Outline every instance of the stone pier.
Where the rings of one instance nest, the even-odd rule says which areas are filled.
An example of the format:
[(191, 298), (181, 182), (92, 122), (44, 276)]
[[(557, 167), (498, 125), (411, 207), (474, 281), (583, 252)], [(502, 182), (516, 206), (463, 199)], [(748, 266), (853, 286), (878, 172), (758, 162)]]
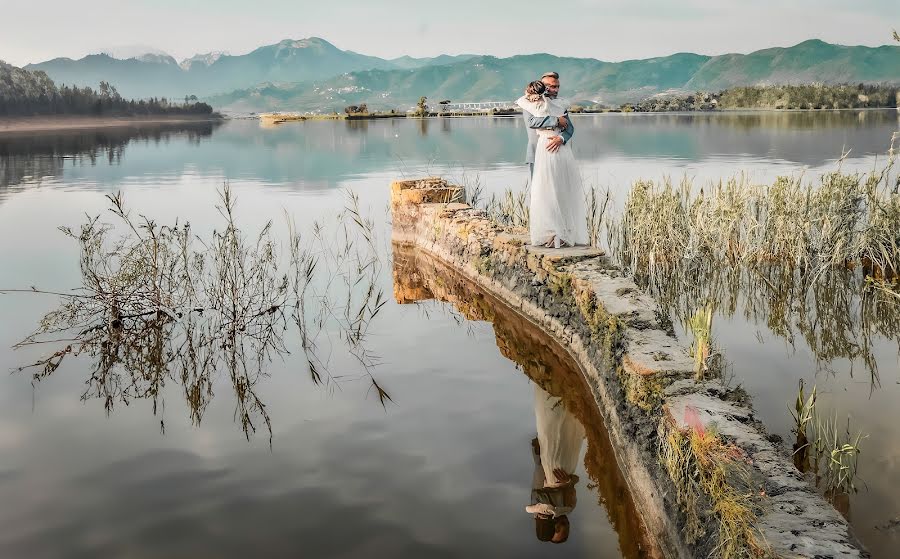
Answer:
[(686, 343), (676, 339), (669, 322), (653, 298), (644, 293), (599, 250), (589, 247), (554, 249), (530, 246), (524, 231), (507, 230), (491, 221), (484, 212), (465, 204), (465, 189), (434, 178), (394, 182), (390, 187), (394, 246), (428, 254), (490, 293), (551, 336), (567, 350), (579, 367), (608, 431), (611, 447), (651, 544), (665, 557), (770, 557), (851, 558), (867, 556), (851, 533), (846, 521), (793, 466), (789, 452), (768, 436), (743, 392), (715, 378), (699, 378)]

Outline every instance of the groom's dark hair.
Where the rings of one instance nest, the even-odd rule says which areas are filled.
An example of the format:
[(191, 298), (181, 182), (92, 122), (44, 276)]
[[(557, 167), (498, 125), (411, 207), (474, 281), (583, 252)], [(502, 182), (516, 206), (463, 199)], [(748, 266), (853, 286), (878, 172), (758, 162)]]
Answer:
[(558, 80), (560, 75), (556, 72), (554, 72), (550, 71), (552, 72), (547, 72), (542, 75), (541, 78), (545, 78), (550, 77)]

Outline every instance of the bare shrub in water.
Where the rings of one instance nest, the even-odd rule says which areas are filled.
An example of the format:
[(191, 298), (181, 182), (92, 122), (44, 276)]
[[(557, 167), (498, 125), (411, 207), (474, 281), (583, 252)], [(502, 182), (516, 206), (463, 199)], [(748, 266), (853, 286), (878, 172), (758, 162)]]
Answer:
[(127, 404), (134, 399), (151, 399), (156, 414), (167, 382), (182, 386), (193, 423), (199, 424), (213, 395), (213, 378), (216, 371), (226, 371), (236, 398), (235, 415), (248, 439), (262, 420), (271, 436), (271, 418), (255, 389), (273, 358), (286, 355), (295, 335), (287, 327), (296, 324), (298, 343), (306, 356), (311, 377), (317, 384), (330, 382), (327, 360), (320, 359), (317, 347), (321, 333), (336, 330), (362, 367), (383, 405), (390, 397), (371, 374), (377, 360), (364, 346), (369, 327), (385, 303), (385, 295), (377, 286), (381, 265), (372, 222), (361, 215), (356, 197), (352, 194), (334, 232), (316, 223), (312, 242), (305, 242), (289, 220), (289, 255), (282, 257), (268, 222), (253, 239), (248, 239), (236, 224), (234, 195), (226, 184), (218, 208), (225, 225), (206, 242), (195, 237), (189, 223), (160, 225), (145, 217), (132, 218), (120, 195), (108, 196), (120, 232), (93, 216), (77, 231), (62, 227), (62, 231), (79, 243), (82, 287), (70, 293), (51, 293), (61, 298), (60, 306), (46, 314), (35, 331), (15, 346), (51, 346), (49, 354), (23, 369), (37, 369), (32, 378), (37, 383), (54, 373), (68, 356), (90, 356), (92, 368), (82, 399), (101, 398), (108, 413), (117, 402)]

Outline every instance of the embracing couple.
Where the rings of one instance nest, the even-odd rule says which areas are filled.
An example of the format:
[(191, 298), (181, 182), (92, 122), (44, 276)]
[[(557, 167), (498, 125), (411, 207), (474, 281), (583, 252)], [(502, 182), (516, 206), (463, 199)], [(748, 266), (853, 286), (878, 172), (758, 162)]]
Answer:
[(531, 174), (530, 212), (529, 216), (531, 244), (555, 248), (588, 244), (588, 237), (585, 202), (580, 174), (569, 143), (575, 131), (565, 105), (557, 101), (560, 84), (557, 72), (547, 72), (539, 80), (529, 83), (525, 89), (525, 94), (515, 102), (523, 111), (529, 138), (526, 158)]

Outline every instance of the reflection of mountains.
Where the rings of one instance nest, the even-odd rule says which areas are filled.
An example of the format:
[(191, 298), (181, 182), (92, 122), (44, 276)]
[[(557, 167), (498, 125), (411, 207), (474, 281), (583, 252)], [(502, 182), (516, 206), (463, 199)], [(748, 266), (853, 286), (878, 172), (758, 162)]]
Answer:
[(622, 557), (655, 557), (655, 550), (647, 547), (643, 528), (617, 463), (605, 426), (592, 393), (575, 362), (565, 350), (534, 325), (439, 262), (412, 249), (394, 244), (394, 295), (397, 302), (402, 304), (434, 299), (451, 303), (469, 320), (487, 321), (492, 323), (499, 351), (515, 363), (530, 379), (551, 395), (561, 398), (564, 406), (584, 426), (588, 445), (585, 461), (585, 469), (591, 480), (589, 487), (595, 490), (617, 534)]
[[(136, 173), (148, 176), (169, 175), (189, 169), (201, 174), (245, 179), (292, 188), (330, 188), (349, 178), (382, 172), (420, 172), (423, 167), (469, 169), (522, 164), (527, 139), (521, 118), (470, 118), (400, 119), (368, 121), (309, 121), (284, 124), (262, 131), (256, 121), (231, 121), (218, 129), (211, 123), (69, 133), (0, 138), (0, 186), (39, 181), (41, 177), (60, 176), (66, 157), (107, 166), (104, 172), (92, 172), (90, 179), (113, 186)], [(575, 156), (583, 163), (619, 158), (703, 160), (720, 157), (739, 160), (782, 160), (791, 164), (817, 166), (839, 157), (842, 148), (852, 148), (854, 156), (885, 153), (891, 133), (898, 128), (896, 111), (820, 111), (816, 112), (681, 114), (613, 114), (576, 116)], [(131, 155), (128, 165), (116, 165), (128, 144)], [(196, 149), (185, 149), (180, 137), (196, 144)], [(70, 168), (65, 173), (78, 178), (79, 172)], [(200, 145), (198, 139), (212, 135)], [(132, 140), (145, 140), (146, 146)]]
[[(800, 166), (820, 166), (840, 156), (842, 149), (851, 149), (854, 156), (886, 153), (892, 132), (898, 129), (898, 114), (894, 111), (774, 112), (694, 114), (611, 114), (575, 117), (576, 133), (573, 147), (580, 162), (599, 161), (613, 157), (632, 158), (701, 160), (713, 158), (782, 160)], [(258, 141), (267, 151), (257, 150), (258, 158), (217, 158), (226, 163), (257, 164), (257, 170), (231, 168), (230, 172), (256, 173), (275, 181), (299, 177), (332, 185), (348, 175), (432, 165), (465, 168), (483, 168), (500, 165), (520, 165), (524, 159), (526, 136), (521, 118), (439, 118), (336, 122), (326, 121), (297, 123), (266, 131)], [(235, 142), (248, 132), (229, 128), (216, 137)]]
[(133, 142), (153, 143), (158, 145), (162, 142), (183, 138), (189, 143), (199, 144), (202, 138), (208, 138), (221, 123), (217, 121), (206, 121), (194, 123), (166, 123), (141, 125), (136, 127), (57, 131), (33, 134), (0, 137), (0, 187), (40, 183), (45, 177), (60, 177), (63, 173), (66, 160), (74, 163), (96, 165), (99, 161), (111, 165), (119, 165), (126, 147)]

